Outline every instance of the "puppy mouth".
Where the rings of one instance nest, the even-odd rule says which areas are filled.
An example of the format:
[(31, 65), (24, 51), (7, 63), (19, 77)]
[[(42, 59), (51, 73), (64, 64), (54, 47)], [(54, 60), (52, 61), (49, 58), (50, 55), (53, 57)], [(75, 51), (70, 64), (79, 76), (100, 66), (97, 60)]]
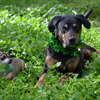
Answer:
[(74, 47), (76, 45), (70, 45), (70, 47)]
[(65, 43), (63, 43), (63, 48), (66, 48), (67, 46), (67, 44)]
[(73, 41), (62, 40), (62, 44), (63, 48), (67, 48), (74, 47), (78, 44), (78, 41), (77, 40)]
[(66, 43), (63, 43), (63, 48), (66, 48), (75, 47), (76, 44), (67, 45)]

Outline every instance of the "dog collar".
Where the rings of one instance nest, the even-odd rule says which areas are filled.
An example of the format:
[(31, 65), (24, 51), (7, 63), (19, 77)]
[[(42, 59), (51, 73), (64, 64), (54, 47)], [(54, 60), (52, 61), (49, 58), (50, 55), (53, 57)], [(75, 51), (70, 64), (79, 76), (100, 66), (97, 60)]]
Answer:
[(0, 66), (0, 72), (6, 72), (13, 71), (13, 68), (11, 64), (9, 64), (5, 66), (3, 65)]
[(73, 56), (77, 56), (79, 53), (81, 49), (82, 44), (81, 46), (82, 42), (83, 44), (82, 40), (83, 42), (83, 37), (81, 36), (80, 35), (79, 42), (76, 46), (68, 48), (63, 48), (61, 44), (55, 39), (54, 33), (56, 29), (56, 27), (54, 31), (52, 35), (51, 33), (51, 37), (50, 35), (49, 40), (47, 43), (47, 45), (51, 46), (57, 53), (62, 52), (64, 54), (69, 54)]

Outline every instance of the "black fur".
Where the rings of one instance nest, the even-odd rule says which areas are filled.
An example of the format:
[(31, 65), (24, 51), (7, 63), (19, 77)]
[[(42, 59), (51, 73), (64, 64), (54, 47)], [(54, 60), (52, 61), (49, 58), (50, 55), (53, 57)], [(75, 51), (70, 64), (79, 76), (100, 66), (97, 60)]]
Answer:
[[(70, 14), (62, 16), (55, 16), (50, 22), (48, 26), (48, 28), (50, 32), (54, 32), (56, 26), (56, 30), (54, 34), (56, 40), (65, 48), (71, 48), (69, 47), (74, 46), (78, 44), (78, 42), (77, 38), (79, 34), (80, 36), (82, 28), (82, 24), (83, 24), (85, 28), (89, 29), (91, 26), (90, 22), (87, 19), (90, 14), (91, 14), (92, 10), (89, 10), (84, 16), (82, 15), (70, 15)], [(64, 73), (70, 72), (77, 73), (79, 78), (80, 77), (82, 76), (82, 68), (84, 68), (84, 62), (85, 56), (84, 58), (84, 53), (81, 49), (81, 51), (78, 56), (75, 57), (70, 54), (64, 54), (61, 52), (57, 53), (51, 46), (47, 46), (46, 53), (46, 58), (45, 63), (43, 69), (43, 71), (40, 77), (39, 82), (35, 85), (37, 86), (45, 83), (44, 82), (45, 73), (47, 73), (49, 66), (47, 65), (53, 64), (53, 65), (57, 63), (57, 62), (61, 62), (61, 66), (58, 67), (58, 71)], [(88, 50), (92, 53), (97, 51), (93, 48), (85, 44), (86, 46), (85, 51), (87, 50), (88, 52)], [(63, 39), (60, 37), (65, 35), (66, 36), (65, 41), (64, 43)], [(72, 66), (70, 68), (70, 65), (74, 65)], [(72, 68), (71, 70), (69, 69)], [(61, 33), (61, 36), (60, 35)]]

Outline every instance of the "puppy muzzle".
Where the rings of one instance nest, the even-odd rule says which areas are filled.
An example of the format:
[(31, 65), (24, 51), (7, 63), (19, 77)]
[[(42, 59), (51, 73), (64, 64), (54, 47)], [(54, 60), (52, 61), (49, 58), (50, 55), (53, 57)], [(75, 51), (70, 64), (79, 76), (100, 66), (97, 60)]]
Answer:
[(69, 45), (74, 46), (75, 44), (76, 39), (73, 35), (73, 37), (69, 37)]
[(12, 61), (12, 59), (10, 58), (6, 58), (6, 59), (2, 61), (2, 64), (6, 65), (11, 63)]
[(63, 48), (67, 48), (74, 47), (76, 45), (77, 45), (76, 37), (72, 36), (74, 37), (69, 37), (68, 40), (63, 42)]

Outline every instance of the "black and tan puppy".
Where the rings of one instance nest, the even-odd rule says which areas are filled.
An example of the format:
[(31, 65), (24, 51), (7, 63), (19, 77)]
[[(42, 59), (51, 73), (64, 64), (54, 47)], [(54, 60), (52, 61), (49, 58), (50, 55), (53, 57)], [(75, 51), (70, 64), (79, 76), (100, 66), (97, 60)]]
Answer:
[[(48, 26), (48, 28), (50, 32), (54, 32), (54, 34), (53, 34), (55, 38), (55, 40), (62, 45), (62, 48), (66, 49), (70, 49), (69, 48), (77, 46), (77, 45), (79, 42), (79, 38), (81, 34), (82, 26), (83, 24), (85, 28), (89, 29), (91, 25), (89, 21), (87, 19), (90, 14), (91, 14), (92, 10), (89, 10), (84, 16), (82, 15), (70, 15), (70, 14), (62, 16), (56, 16), (53, 18), (52, 19)], [(70, 72), (77, 73), (79, 78), (80, 77), (82, 76), (82, 68), (84, 68), (84, 59), (89, 59), (92, 55), (93, 52), (95, 52), (97, 51), (93, 48), (87, 45), (86, 46), (84, 49), (79, 52), (77, 56), (76, 56), (69, 54), (63, 54), (63, 53), (59, 51), (60, 52), (56, 52), (50, 45), (48, 45), (46, 51), (46, 57), (44, 66), (43, 71), (41, 75), (37, 84), (35, 85), (37, 86), (45, 84), (45, 80), (44, 79), (47, 74), (47, 70), (50, 68), (48, 67), (57, 63), (57, 62), (61, 62), (61, 65), (58, 67), (58, 71), (64, 73)]]
[(0, 76), (5, 76), (8, 80), (12, 80), (18, 73), (19, 72), (24, 70), (25, 68), (25, 62), (24, 61), (20, 59), (15, 57), (13, 58), (9, 58), (9, 55), (8, 55), (4, 52), (0, 50), (0, 67), (3, 67), (1, 66), (6, 67), (8, 67), (4, 69), (6, 69), (5, 72), (0, 72)]

